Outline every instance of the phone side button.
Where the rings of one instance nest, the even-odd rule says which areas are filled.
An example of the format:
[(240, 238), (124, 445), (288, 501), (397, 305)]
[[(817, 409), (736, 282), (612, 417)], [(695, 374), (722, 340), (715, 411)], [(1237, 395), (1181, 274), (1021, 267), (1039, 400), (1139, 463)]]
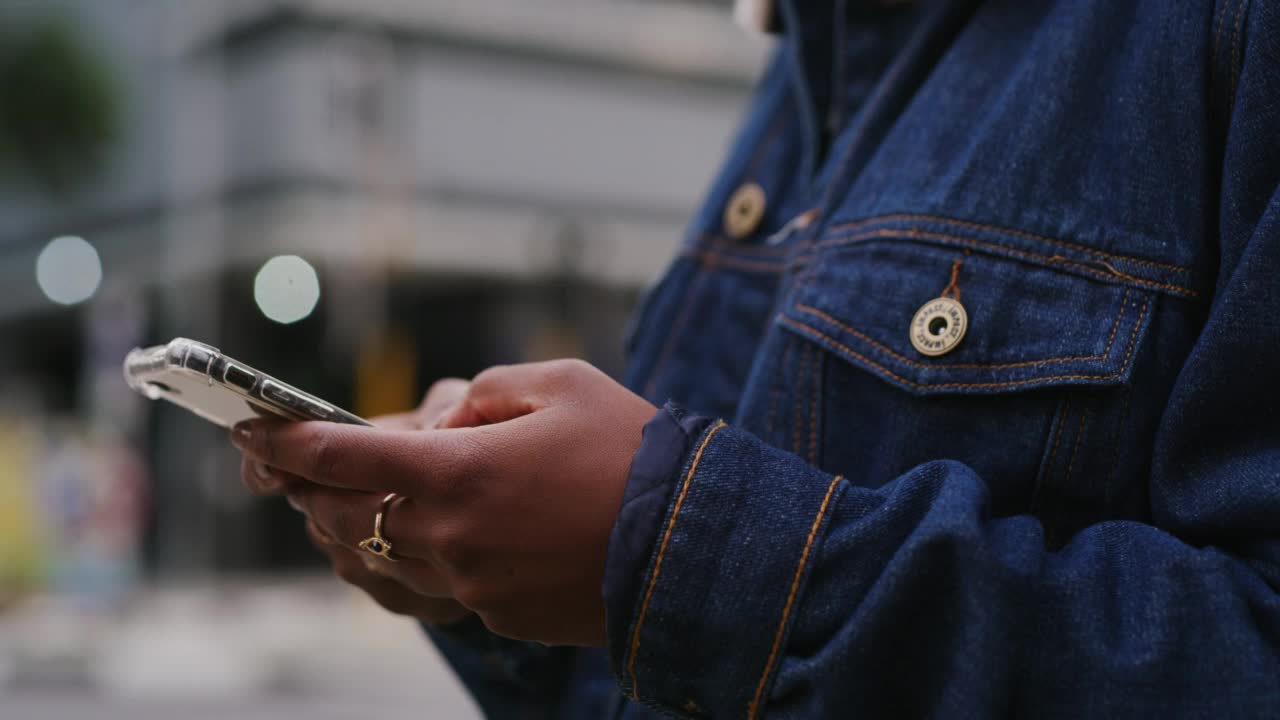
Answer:
[(303, 399), (303, 406), (307, 414), (312, 418), (318, 420), (328, 420), (333, 416), (334, 412), (332, 408), (309, 400)]
[(327, 406), (304, 397), (269, 380), (264, 380), (261, 391), (264, 397), (277, 402), (298, 413), (317, 420), (328, 420), (333, 414), (333, 409)]
[(223, 378), (226, 383), (247, 391), (252, 388), (256, 380), (255, 374), (244, 367), (228, 362), (226, 366)]
[(292, 409), (297, 403), (298, 397), (273, 381), (264, 379), (261, 388), (261, 395), (265, 398), (282, 404)]

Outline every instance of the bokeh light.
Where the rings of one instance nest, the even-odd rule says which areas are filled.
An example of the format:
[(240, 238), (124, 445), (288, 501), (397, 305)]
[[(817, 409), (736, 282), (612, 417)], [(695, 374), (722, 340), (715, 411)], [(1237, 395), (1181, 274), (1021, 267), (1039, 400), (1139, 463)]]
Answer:
[(257, 273), (254, 286), (254, 295), (256, 303), (265, 316), (279, 323), (290, 324), (308, 317), (314, 309), (320, 297), (320, 288), (317, 274), (312, 266), (303, 258), (293, 255), (274, 257), (267, 261)]
[(73, 305), (89, 299), (95, 294), (102, 280), (102, 267), (98, 253), (88, 242), (79, 237), (63, 236), (54, 239), (48, 243), (38, 256), (36, 264), (36, 280), (43, 293), (52, 301), (64, 305)]

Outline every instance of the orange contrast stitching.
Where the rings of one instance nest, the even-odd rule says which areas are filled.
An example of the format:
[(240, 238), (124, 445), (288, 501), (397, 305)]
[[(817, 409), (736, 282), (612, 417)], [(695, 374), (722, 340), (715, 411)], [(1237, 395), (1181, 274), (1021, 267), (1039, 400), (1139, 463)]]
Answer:
[(947, 223), (965, 227), (1003, 233), (1069, 248), (1090, 254), (1135, 264), (1155, 267), (1188, 274), (1193, 271), (1189, 268), (1156, 261), (1111, 253), (1086, 246), (1021, 230), (980, 223), (941, 216), (905, 213), (896, 213), (862, 220), (833, 227), (830, 231), (840, 231), (873, 224), (901, 220), (921, 220)]
[(824, 333), (816, 329), (785, 316), (778, 316), (778, 321), (809, 337), (824, 340), (870, 367), (873, 371), (899, 383), (918, 390), (1000, 388), (1013, 387), (1056, 380), (1113, 380), (1123, 376), (1136, 344), (1137, 335), (1150, 304), (1150, 300), (1146, 300), (1131, 334), (1129, 347), (1119, 371), (1110, 375), (1094, 375), (1082, 374), (1049, 376), (1012, 381), (989, 383), (949, 383), (929, 385), (914, 382), (900, 376)]
[(635, 698), (639, 698), (637, 678), (635, 672), (635, 664), (640, 645), (641, 632), (649, 604), (658, 580), (666, 549), (692, 479), (697, 469), (704, 452), (714, 435), (727, 425), (722, 421), (718, 421), (714, 427), (707, 433), (700, 446), (684, 479), (671, 516), (667, 523), (651, 577), (642, 604), (633, 634), (628, 665), (628, 673), (632, 682), (632, 693)]
[(1121, 317), (1124, 315), (1127, 305), (1131, 290), (1130, 288), (1126, 288), (1122, 300), (1121, 308), (1110, 333), (1107, 345), (1101, 358), (1104, 358), (1109, 356), (1120, 322)]
[[(901, 237), (939, 240), (965, 246), (991, 249), (1003, 253), (1040, 260), (1050, 264), (1073, 268), (1095, 276), (1114, 280), (1116, 275), (1069, 261), (1059, 256), (1049, 256), (1018, 250), (1004, 246), (956, 236), (915, 230), (903, 230), (881, 229), (842, 238), (833, 238), (820, 243), (817, 247), (831, 247), (888, 238)], [(1200, 297), (1196, 291), (1184, 287), (1124, 276), (1132, 282), (1142, 285), (1171, 291), (1193, 298)]]
[(963, 264), (963, 259), (959, 258), (954, 261), (951, 271), (950, 281), (946, 288), (941, 292), (940, 297), (951, 297), (957, 302), (961, 302), (961, 292), (959, 284), (959, 272)]
[(756, 717), (767, 681), (770, 676), (779, 651), (790, 613), (794, 604), (811, 549), (835, 489), (844, 476), (836, 476), (829, 485), (825, 496), (811, 527), (795, 573), (768, 659), (753, 698), (748, 708), (748, 719)]
[(1091, 356), (1062, 357), (1012, 363), (990, 364), (932, 364), (919, 362), (898, 354), (889, 348), (841, 322), (828, 314), (810, 306), (801, 304), (795, 306), (797, 311), (816, 316), (864, 341), (901, 362), (924, 369), (1008, 369), (1064, 362), (1087, 362), (1104, 360), (1109, 357), (1116, 334), (1126, 309), (1129, 289), (1126, 289), (1120, 310), (1114, 321), (1107, 346), (1102, 354)]

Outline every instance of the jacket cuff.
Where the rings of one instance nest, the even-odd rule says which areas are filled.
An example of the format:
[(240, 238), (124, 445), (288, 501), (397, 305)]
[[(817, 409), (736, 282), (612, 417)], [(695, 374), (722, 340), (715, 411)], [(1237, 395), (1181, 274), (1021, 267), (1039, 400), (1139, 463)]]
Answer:
[[(747, 433), (701, 418), (694, 422), (669, 406), (647, 425), (640, 451), (668, 452), (666, 464), (636, 461), (611, 543), (605, 586), (610, 658), (623, 693), (655, 708), (684, 716), (755, 716), (764, 702), (804, 590), (812, 555), (817, 551), (841, 483), (793, 455), (768, 446)], [(663, 502), (662, 519), (655, 520), (649, 503)], [(680, 443), (669, 438), (678, 427)]]
[(669, 505), (672, 488), (689, 449), (713, 422), (710, 418), (689, 414), (672, 403), (667, 403), (643, 428), (641, 444), (634, 455), (621, 506), (611, 533), (602, 589), (606, 607), (607, 623), (610, 639), (618, 631), (624, 634), (630, 625), (635, 608), (635, 597), (641, 584), (659, 528)]

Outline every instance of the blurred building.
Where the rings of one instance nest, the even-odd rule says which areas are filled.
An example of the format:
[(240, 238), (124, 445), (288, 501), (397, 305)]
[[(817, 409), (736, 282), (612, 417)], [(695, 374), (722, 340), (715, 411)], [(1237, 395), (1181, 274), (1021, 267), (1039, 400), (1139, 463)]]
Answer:
[[(49, 195), (7, 178), (0, 182), (0, 414), (42, 420), (59, 450), (68, 435), (139, 450), (147, 491), (124, 511), (138, 514), (146, 565), (165, 576), (299, 565), (310, 557), (296, 517), (281, 505), (252, 501), (241, 489), (224, 433), (180, 412), (134, 398), (119, 379), (119, 361), (130, 347), (185, 336), (198, 339), (365, 415), (407, 408), (438, 376), (471, 375), (489, 364), (576, 354), (619, 372), (623, 328), (639, 289), (663, 269), (720, 156), (767, 48), (730, 24), (726, 3), (623, 0), (78, 0), (0, 3), (0, 18), (10, 23), (57, 11), (71, 20), (112, 70), (124, 112), (107, 171), (74, 195)], [(84, 237), (100, 257), (103, 280), (89, 301), (69, 307), (55, 304), (36, 276), (37, 258), (53, 237)], [(319, 302), (286, 325), (271, 319), (270, 298), (297, 291), (291, 284), (263, 296), (259, 270), (275, 256), (299, 256), (318, 271)], [(100, 473), (103, 462), (62, 463)]]

